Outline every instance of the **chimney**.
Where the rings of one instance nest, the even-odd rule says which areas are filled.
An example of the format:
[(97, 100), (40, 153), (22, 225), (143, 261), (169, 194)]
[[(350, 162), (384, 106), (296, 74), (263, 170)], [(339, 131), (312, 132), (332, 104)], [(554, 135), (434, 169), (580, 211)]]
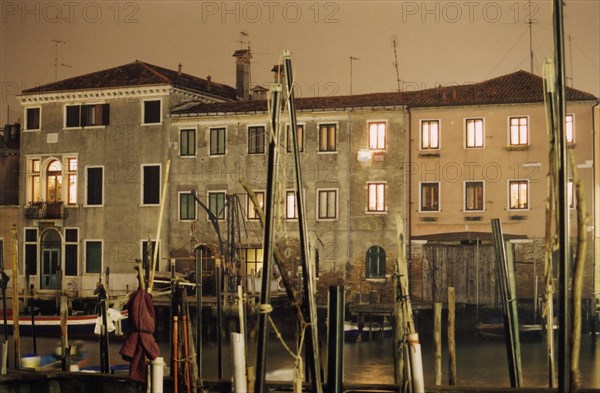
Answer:
[(283, 84), (285, 83), (284, 78), (284, 65), (282, 64), (275, 64), (271, 70), (273, 72), (274, 78), (274, 83), (279, 83)]
[(206, 77), (207, 85), (206, 89), (209, 93), (210, 92), (211, 86), (211, 81), (212, 77), (209, 75)]
[(178, 65), (178, 75), (181, 75), (182, 71), (182, 65), (180, 62)]
[(233, 55), (236, 59), (236, 82), (237, 98), (243, 100), (248, 100), (249, 96), (251, 63), (250, 61), (252, 57), (250, 49), (241, 49), (236, 51), (235, 51)]

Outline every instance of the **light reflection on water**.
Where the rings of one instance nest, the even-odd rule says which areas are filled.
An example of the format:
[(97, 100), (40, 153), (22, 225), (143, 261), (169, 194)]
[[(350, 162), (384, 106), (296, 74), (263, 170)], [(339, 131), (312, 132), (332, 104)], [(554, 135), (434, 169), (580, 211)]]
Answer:
[[(457, 384), (465, 386), (494, 387), (510, 387), (505, 346), (503, 342), (471, 341), (462, 339), (456, 342), (457, 358)], [(344, 348), (344, 383), (363, 383), (390, 384), (394, 383), (392, 349), (392, 340), (388, 338), (360, 343), (345, 343)], [(535, 343), (522, 343), (521, 353), (522, 357), (524, 387), (541, 387), (548, 386), (545, 341)], [(582, 376), (582, 388), (600, 388), (600, 337), (594, 347), (590, 335), (582, 335), (580, 369)], [(276, 339), (270, 339), (268, 347), (267, 368), (269, 380), (290, 381), (293, 375), (293, 360)], [(217, 379), (217, 348), (215, 343), (203, 343), (203, 378), (208, 379)], [(426, 386), (434, 386), (434, 353), (433, 344), (421, 338), (424, 374)], [(231, 375), (231, 356), (229, 343), (225, 339), (222, 351), (223, 361), (223, 375), (227, 380)], [(126, 364), (118, 354), (122, 341), (113, 340), (110, 344), (110, 356), (111, 364)], [(37, 338), (38, 353), (48, 353), (53, 349), (58, 340), (49, 338)], [(90, 353), (89, 364), (99, 364), (98, 342), (94, 340), (84, 340)], [(448, 384), (448, 370), (447, 347), (444, 342), (442, 365), (442, 384)], [(250, 342), (248, 346), (248, 366), (256, 363), (256, 342)], [(32, 351), (31, 337), (22, 337), (21, 346), (22, 355)], [(161, 353), (167, 364), (170, 351), (168, 343), (160, 343)], [(287, 342), (293, 348), (295, 343)], [(9, 347), (12, 352), (12, 342)]]

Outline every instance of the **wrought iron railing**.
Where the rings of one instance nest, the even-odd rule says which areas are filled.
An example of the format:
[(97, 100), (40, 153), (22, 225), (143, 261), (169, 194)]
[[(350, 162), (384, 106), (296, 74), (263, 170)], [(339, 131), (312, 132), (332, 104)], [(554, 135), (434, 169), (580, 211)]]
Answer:
[(28, 219), (64, 219), (68, 217), (68, 211), (63, 203), (64, 202), (31, 202), (25, 209), (25, 217)]

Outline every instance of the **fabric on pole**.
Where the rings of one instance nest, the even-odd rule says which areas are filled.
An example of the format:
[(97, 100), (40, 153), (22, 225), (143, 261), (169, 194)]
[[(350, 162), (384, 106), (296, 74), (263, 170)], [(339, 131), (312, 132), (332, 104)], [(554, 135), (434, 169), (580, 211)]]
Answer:
[(128, 304), (128, 321), (131, 329), (129, 334), (122, 346), (119, 352), (123, 358), (131, 363), (129, 377), (131, 380), (143, 383), (147, 383), (147, 368), (146, 359), (154, 360), (161, 353), (153, 335), (155, 328), (155, 315), (152, 297), (148, 292), (140, 288), (131, 294)]

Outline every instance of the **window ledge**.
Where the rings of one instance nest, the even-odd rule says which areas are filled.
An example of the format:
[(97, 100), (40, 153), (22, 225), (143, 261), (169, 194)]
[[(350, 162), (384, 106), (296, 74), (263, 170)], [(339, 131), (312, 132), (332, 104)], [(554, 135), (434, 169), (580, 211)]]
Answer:
[(504, 148), (508, 151), (525, 151), (529, 150), (530, 146), (531, 145), (509, 145)]
[(382, 278), (365, 278), (366, 283), (367, 282), (374, 283), (385, 283), (386, 281), (385, 277), (380, 277)]
[(527, 220), (527, 216), (525, 215), (511, 215), (510, 218), (512, 220)]
[(420, 221), (427, 222), (433, 222), (438, 221), (438, 217), (420, 217)]
[(162, 126), (163, 124), (163, 122), (158, 122), (160, 123), (140, 123), (140, 126)]
[(576, 142), (567, 142), (567, 148), (573, 149), (576, 148), (577, 144)]
[(466, 216), (464, 217), (465, 221), (481, 221), (483, 217), (481, 216)]
[(440, 156), (440, 152), (432, 152), (428, 153), (419, 153), (418, 157), (419, 156), (421, 158), (426, 158), (430, 157), (435, 158), (437, 157), (438, 159)]
[(389, 213), (387, 207), (384, 209), (386, 210), (380, 211), (365, 210), (364, 213), (370, 215), (385, 215)]

